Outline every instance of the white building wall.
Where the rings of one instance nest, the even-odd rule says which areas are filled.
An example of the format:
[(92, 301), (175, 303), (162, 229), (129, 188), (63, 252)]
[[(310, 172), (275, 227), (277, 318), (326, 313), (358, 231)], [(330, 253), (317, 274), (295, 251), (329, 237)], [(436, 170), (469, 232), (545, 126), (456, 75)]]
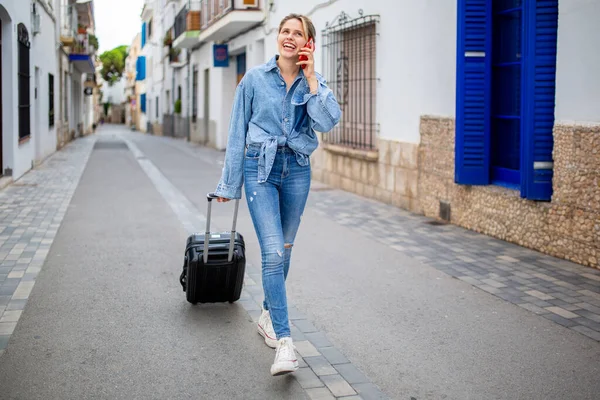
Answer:
[[(58, 97), (60, 81), (57, 72), (57, 55), (55, 49), (55, 22), (42, 6), (38, 4), (37, 10), (41, 20), (41, 33), (34, 35), (32, 27), (31, 2), (10, 1), (0, 3), (0, 19), (2, 19), (2, 64), (2, 130), (3, 171), (7, 169), (12, 170), (12, 178), (17, 179), (30, 169), (36, 161), (40, 161), (56, 150), (56, 126), (59, 108)], [(18, 58), (17, 25), (22, 22), (27, 28), (31, 45), (30, 50), (30, 102), (31, 135), (29, 140), (19, 144), (18, 133), (18, 82), (17, 78)], [(48, 72), (55, 76), (55, 96), (54, 100), (55, 116), (55, 127), (49, 127)], [(36, 97), (36, 82), (37, 84), (37, 100)]]
[[(33, 85), (35, 88), (36, 80), (36, 67), (39, 74), (39, 78), (37, 90), (37, 99), (33, 98), (32, 117), (32, 137), (35, 149), (35, 162), (39, 163), (56, 150), (57, 135), (56, 130), (59, 108), (58, 95), (60, 87), (60, 78), (58, 74), (54, 12), (50, 14), (38, 4), (37, 11), (40, 15), (41, 25), (41, 33), (33, 36), (32, 45), (30, 50)], [(49, 121), (49, 73), (54, 76), (54, 125), (50, 128)]]
[(103, 93), (104, 93), (102, 102), (108, 102), (112, 104), (121, 104), (126, 100), (125, 93), (126, 78), (122, 77), (119, 81), (115, 82), (111, 87), (106, 81), (102, 80)]
[(600, 2), (589, 0), (559, 0), (559, 7), (557, 65), (555, 118), (557, 122), (591, 122), (600, 123), (600, 27), (598, 23), (600, 19)]

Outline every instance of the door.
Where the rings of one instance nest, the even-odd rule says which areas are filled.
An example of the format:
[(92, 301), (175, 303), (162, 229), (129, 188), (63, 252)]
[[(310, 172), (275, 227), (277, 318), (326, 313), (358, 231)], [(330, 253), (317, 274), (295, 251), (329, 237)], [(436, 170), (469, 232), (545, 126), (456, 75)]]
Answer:
[(246, 53), (242, 53), (242, 54), (237, 55), (236, 59), (237, 71), (237, 79), (236, 86), (240, 82), (245, 74), (246, 70)]

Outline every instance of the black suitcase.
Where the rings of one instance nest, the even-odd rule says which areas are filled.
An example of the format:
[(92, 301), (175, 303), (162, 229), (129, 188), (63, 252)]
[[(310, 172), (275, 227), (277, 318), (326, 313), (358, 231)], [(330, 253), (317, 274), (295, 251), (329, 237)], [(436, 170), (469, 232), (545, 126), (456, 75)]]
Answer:
[(245, 243), (242, 235), (235, 231), (239, 204), (239, 200), (235, 200), (234, 218), (231, 232), (210, 232), (211, 208), (212, 200), (218, 198), (213, 194), (207, 194), (208, 205), (206, 230), (204, 234), (193, 234), (188, 237), (186, 244), (183, 271), (180, 277), (180, 282), (186, 295), (187, 301), (193, 304), (204, 303), (228, 302), (232, 303), (240, 299), (245, 271)]

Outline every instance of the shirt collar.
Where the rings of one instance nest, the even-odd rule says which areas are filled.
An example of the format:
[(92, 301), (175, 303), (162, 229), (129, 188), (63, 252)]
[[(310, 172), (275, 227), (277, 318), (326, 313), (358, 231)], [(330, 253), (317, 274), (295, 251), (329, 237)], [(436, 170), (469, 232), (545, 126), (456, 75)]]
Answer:
[(279, 56), (277, 55), (276, 55), (270, 59), (266, 64), (265, 67), (265, 71), (267, 72), (271, 71), (276, 68), (278, 68), (277, 61), (277, 60)]

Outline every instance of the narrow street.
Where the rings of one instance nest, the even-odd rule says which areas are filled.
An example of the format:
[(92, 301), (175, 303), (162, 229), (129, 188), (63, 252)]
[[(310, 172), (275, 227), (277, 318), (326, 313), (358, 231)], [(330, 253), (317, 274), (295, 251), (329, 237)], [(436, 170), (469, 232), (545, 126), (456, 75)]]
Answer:
[[(434, 223), (430, 219), (314, 182), (294, 249), (288, 284), (292, 332), (302, 367), (296, 374), (275, 378), (268, 373), (275, 352), (265, 346), (255, 327), (262, 298), (259, 248), (244, 199), (240, 204), (238, 229), (246, 238), (248, 264), (242, 300), (233, 304), (189, 305), (179, 283), (187, 234), (204, 231), (207, 192), (213, 191), (220, 175), (224, 153), (176, 139), (139, 134), (119, 125), (104, 125), (95, 134), (75, 140), (0, 193), (0, 399), (419, 399), (597, 399), (600, 392), (600, 270), (584, 267), (454, 226)], [(213, 230), (229, 230), (233, 207), (231, 203), (213, 206)]]

